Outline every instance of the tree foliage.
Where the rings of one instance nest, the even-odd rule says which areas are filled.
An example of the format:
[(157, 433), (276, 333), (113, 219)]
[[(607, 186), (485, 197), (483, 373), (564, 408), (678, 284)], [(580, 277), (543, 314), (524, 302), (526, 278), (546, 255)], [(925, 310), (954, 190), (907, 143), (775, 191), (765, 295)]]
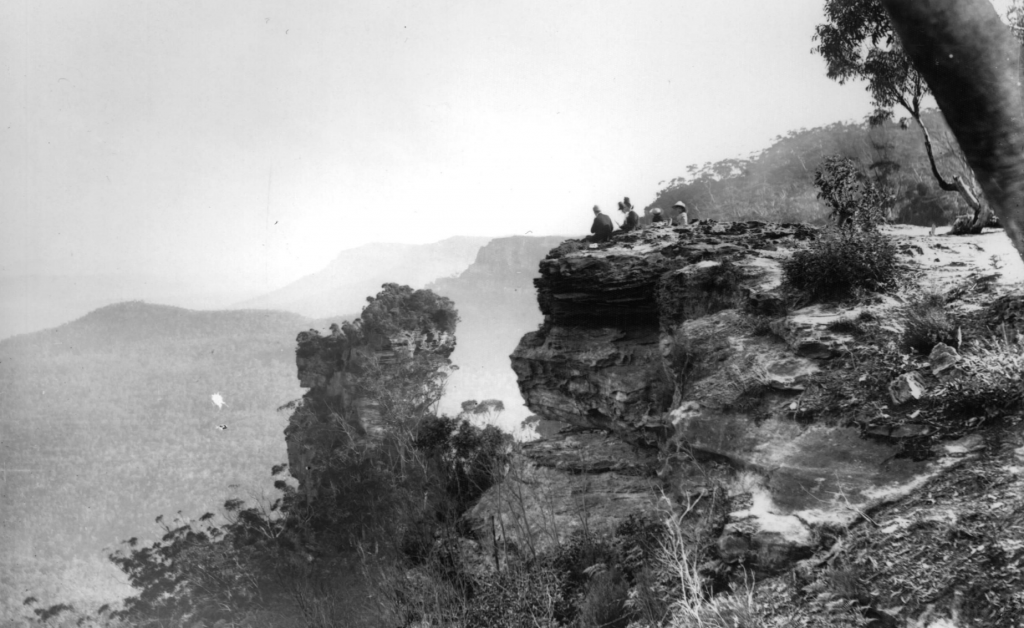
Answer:
[(819, 44), (813, 49), (826, 60), (828, 78), (843, 84), (851, 80), (865, 80), (876, 110), (871, 119), (879, 122), (891, 118), (894, 106), (902, 106), (912, 115), (920, 110), (922, 100), (928, 93), (927, 85), (904, 52), (900, 43), (892, 29), (884, 8), (878, 0), (826, 0), (824, 10), (826, 23), (816, 26), (814, 39)]
[[(429, 292), (388, 283), (369, 302), (359, 320), (335, 329), (329, 338), (310, 331), (300, 335), (300, 359), (336, 360), (346, 382), (345, 394), (327, 398), (317, 386), (293, 407), (304, 419), (304, 442), (316, 444), (297, 483), (284, 475), (288, 465), (275, 465), (272, 471), (279, 496), (267, 504), (248, 505), (239, 499), (229, 499), (223, 506), (227, 523), (218, 523), (210, 512), (194, 521), (180, 516), (169, 525), (158, 518), (164, 536), (151, 545), (132, 539), (110, 557), (140, 593), (126, 600), (120, 617), (136, 624), (178, 625), (240, 619), (262, 611), (293, 606), (303, 583), (330, 581), (341, 557), (360, 553), (380, 560), (421, 562), (433, 556), (450, 554), (450, 542), (462, 514), (493, 482), (511, 438), (494, 427), (476, 427), (463, 418), (438, 417), (432, 412), (444, 388), (458, 315), (451, 301)], [(327, 400), (349, 395), (353, 408), (372, 409), (373, 429), (358, 430), (343, 418), (347, 407), (327, 405)], [(504, 406), (498, 399), (472, 405), (491, 414)]]
[(977, 230), (986, 225), (991, 212), (979, 199), (979, 187), (964, 159), (951, 178), (944, 177), (938, 166), (929, 129), (923, 118), (923, 102), (929, 91), (927, 84), (913, 65), (892, 28), (888, 15), (879, 0), (826, 0), (824, 10), (826, 23), (816, 26), (814, 38), (818, 43), (814, 49), (826, 62), (828, 78), (843, 84), (851, 80), (865, 80), (875, 110), (869, 119), (872, 124), (880, 124), (892, 118), (894, 108), (898, 106), (908, 113), (921, 130), (932, 174), (942, 190), (959, 194), (974, 212), (973, 222)]
[[(397, 560), (423, 561), (446, 547), (435, 540), (453, 535), (460, 516), (492, 483), (510, 444), (510, 436), (493, 427), (479, 428), (464, 420), (443, 417), (427, 417), (420, 422), (404, 460), (396, 458), (397, 447), (365, 449), (339, 462), (336, 468), (345, 472), (345, 484), (334, 493), (317, 493), (317, 502), (310, 502), (282, 477), (287, 466), (278, 464), (273, 470), (281, 496), (269, 504), (247, 504), (234, 498), (223, 503), (228, 522), (217, 524), (210, 512), (194, 521), (179, 515), (171, 524), (158, 517), (163, 537), (147, 546), (132, 538), (110, 557), (140, 593), (128, 599), (116, 616), (138, 625), (167, 625), (224, 620), (238, 621), (257, 612), (285, 608), (294, 602), (296, 584), (330, 577), (336, 558), (348, 548), (337, 545), (338, 540), (362, 540), (363, 551)], [(347, 527), (346, 534), (339, 533), (338, 527)]]
[[(886, 121), (878, 125), (839, 123), (817, 128), (794, 131), (776, 138), (770, 147), (746, 158), (735, 158), (707, 164), (689, 166), (686, 175), (667, 182), (651, 205), (670, 213), (677, 200), (687, 204), (691, 218), (726, 220), (757, 220), (783, 222), (826, 223), (829, 209), (821, 204), (814, 181), (815, 174), (827, 157), (837, 155), (853, 160), (883, 198), (883, 207), (894, 222), (928, 225), (951, 223), (956, 216), (970, 210), (958, 195), (945, 194), (934, 179), (920, 133), (896, 122)], [(935, 158), (942, 169), (953, 170), (963, 167), (955, 144), (940, 114), (934, 110), (923, 110), (922, 119), (933, 131)]]
[(885, 221), (886, 212), (884, 206), (889, 204), (889, 198), (879, 192), (870, 179), (861, 171), (853, 160), (839, 155), (828, 156), (815, 173), (815, 184), (819, 190), (818, 197), (826, 203), (837, 226), (841, 228), (851, 228), (863, 231), (872, 231)]

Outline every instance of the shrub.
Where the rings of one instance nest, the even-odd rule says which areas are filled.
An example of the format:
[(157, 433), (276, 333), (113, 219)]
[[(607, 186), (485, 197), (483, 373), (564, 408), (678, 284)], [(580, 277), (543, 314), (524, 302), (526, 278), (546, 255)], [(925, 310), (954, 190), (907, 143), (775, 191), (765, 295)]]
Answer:
[(897, 251), (889, 239), (881, 234), (873, 231), (831, 230), (823, 234), (806, 249), (797, 252), (783, 263), (784, 280), (787, 287), (802, 293), (812, 301), (836, 301), (854, 296), (863, 291), (884, 292), (893, 286), (898, 272)]
[(362, 334), (375, 346), (381, 344), (381, 339), (404, 330), (415, 330), (423, 332), (434, 329), (446, 333), (454, 333), (459, 317), (452, 301), (429, 290), (414, 290), (408, 286), (386, 283), (375, 297), (369, 297), (360, 317)]
[(699, 566), (703, 559), (706, 548), (694, 547), (690, 542), (682, 525), (683, 514), (668, 517), (665, 537), (662, 542), (659, 558), (661, 575), (668, 581), (672, 581), (674, 598), (669, 606), (670, 619), (667, 625), (673, 628), (763, 628), (764, 624), (754, 600), (752, 589), (748, 588), (745, 595), (734, 592), (712, 595), (710, 584), (702, 573)]
[(415, 445), (435, 466), (448, 498), (449, 506), (454, 509), (452, 515), (457, 518), (495, 482), (495, 470), (506, 460), (506, 450), (511, 444), (511, 436), (492, 425), (481, 428), (474, 426), (466, 420), (444, 416), (432, 417), (423, 420), (418, 427)]
[(818, 198), (824, 201), (829, 208), (830, 214), (838, 227), (867, 231), (873, 231), (886, 222), (884, 206), (891, 200), (885, 197), (860, 170), (855, 161), (840, 155), (833, 155), (826, 158), (815, 172), (814, 185), (819, 188)]
[(629, 586), (618, 569), (603, 570), (593, 576), (586, 594), (580, 604), (579, 615), (581, 628), (624, 628), (629, 622), (628, 612), (626, 606), (629, 590)]
[(864, 329), (856, 318), (842, 317), (827, 324), (826, 327), (831, 331), (839, 333), (854, 334), (860, 334), (864, 333)]
[(465, 615), (465, 626), (524, 628), (559, 625), (559, 607), (563, 601), (561, 590), (563, 586), (562, 575), (556, 569), (542, 562), (528, 564), (518, 560), (507, 563), (503, 571), (493, 572), (478, 580), (476, 590)]
[(944, 298), (938, 294), (928, 294), (911, 304), (907, 309), (904, 320), (903, 346), (908, 350), (914, 350), (926, 355), (940, 342), (955, 347), (959, 346), (956, 327), (949, 314)]
[(1024, 409), (1024, 345), (1019, 340), (1004, 337), (978, 343), (964, 356), (960, 365), (965, 372), (964, 377), (946, 384), (936, 393), (943, 403), (946, 415), (956, 418), (964, 418), (995, 415), (1001, 413), (1018, 412)]

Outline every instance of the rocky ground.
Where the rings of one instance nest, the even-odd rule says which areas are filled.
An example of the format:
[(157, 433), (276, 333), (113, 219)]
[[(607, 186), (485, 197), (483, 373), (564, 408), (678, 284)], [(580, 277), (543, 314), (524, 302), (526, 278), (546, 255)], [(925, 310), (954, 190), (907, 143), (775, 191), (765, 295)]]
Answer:
[[(526, 446), (504, 482), (488, 493), (470, 515), (476, 522), (501, 521), (502, 535), (521, 543), (551, 543), (575, 529), (606, 532), (632, 511), (689, 508), (701, 523), (689, 532), (711, 536), (714, 547), (705, 569), (734, 584), (753, 581), (759, 608), (774, 625), (896, 625), (1019, 626), (1024, 613), (1024, 427), (1019, 409), (990, 387), (1021, 381), (1018, 334), (1024, 331), (1024, 266), (1001, 231), (958, 237), (931, 235), (927, 229), (904, 227), (888, 230), (900, 249), (901, 288), (887, 295), (870, 295), (838, 305), (806, 305), (781, 289), (781, 263), (815, 235), (812, 227), (756, 223), (705, 223), (683, 228), (653, 228), (594, 247), (570, 240), (548, 254), (536, 283), (545, 325), (524, 337), (511, 359), (525, 402), (540, 418), (565, 424), (562, 433)], [(935, 349), (915, 350), (911, 313), (923, 307), (927, 316), (941, 316), (944, 335)]]

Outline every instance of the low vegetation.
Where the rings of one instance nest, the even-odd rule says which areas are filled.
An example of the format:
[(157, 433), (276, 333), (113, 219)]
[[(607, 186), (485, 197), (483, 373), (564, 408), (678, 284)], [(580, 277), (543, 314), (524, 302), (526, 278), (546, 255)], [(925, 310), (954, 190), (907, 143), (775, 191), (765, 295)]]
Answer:
[(974, 425), (992, 419), (996, 419), (1024, 411), (1024, 346), (1019, 339), (1005, 336), (997, 336), (990, 339), (981, 339), (974, 342), (964, 354), (960, 365), (963, 375), (944, 383), (935, 393), (945, 415), (951, 419)]
[(903, 322), (904, 329), (903, 344), (906, 350), (928, 355), (937, 344), (943, 343), (955, 348), (959, 348), (958, 329), (953, 320), (944, 298), (942, 294), (927, 294), (914, 301), (907, 307)]
[(797, 252), (783, 264), (785, 283), (787, 287), (812, 302), (829, 302), (855, 298), (869, 292), (884, 292), (892, 288), (897, 277), (899, 268), (896, 248), (885, 235), (875, 232), (864, 232), (852, 230), (829, 230), (803, 250)]
[(829, 209), (833, 224), (806, 249), (798, 251), (783, 263), (784, 283), (791, 290), (810, 301), (838, 301), (857, 297), (867, 292), (884, 292), (893, 288), (899, 269), (896, 246), (878, 228), (885, 223), (884, 197), (848, 158), (834, 156), (826, 159), (816, 173), (815, 181), (820, 197)]

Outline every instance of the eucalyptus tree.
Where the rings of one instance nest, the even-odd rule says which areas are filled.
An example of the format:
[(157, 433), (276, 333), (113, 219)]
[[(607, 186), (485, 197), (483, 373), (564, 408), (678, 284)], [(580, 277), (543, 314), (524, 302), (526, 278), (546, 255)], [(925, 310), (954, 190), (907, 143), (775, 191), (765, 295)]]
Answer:
[(932, 174), (941, 189), (948, 192), (957, 192), (974, 214), (971, 227), (978, 232), (988, 221), (992, 212), (979, 197), (977, 182), (957, 146), (954, 156), (963, 166), (959, 173), (946, 177), (940, 171), (931, 134), (923, 118), (923, 104), (930, 93), (929, 86), (906, 53), (893, 28), (885, 8), (879, 0), (826, 0), (824, 9), (825, 23), (817, 26), (814, 39), (817, 43), (814, 49), (826, 62), (828, 77), (843, 85), (852, 80), (865, 80), (875, 109), (869, 119), (872, 124), (879, 124), (892, 117), (895, 107), (901, 107), (921, 130)]
[(989, 0), (884, 0), (884, 5), (914, 66), (924, 77), (989, 201), (993, 204), (1003, 226), (1020, 254), (1024, 258), (1024, 108), (1021, 97), (1021, 43), (1001, 20)]

